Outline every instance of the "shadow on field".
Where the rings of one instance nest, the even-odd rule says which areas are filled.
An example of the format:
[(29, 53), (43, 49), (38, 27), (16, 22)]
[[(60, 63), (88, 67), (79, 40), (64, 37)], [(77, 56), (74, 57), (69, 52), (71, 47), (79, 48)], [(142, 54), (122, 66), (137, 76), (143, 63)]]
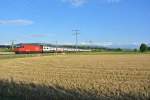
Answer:
[(42, 85), (37, 85), (32, 83), (28, 84), (26, 84), (22, 82), (17, 83), (12, 80), (11, 81), (5, 80), (0, 80), (0, 100), (146, 100), (150, 99), (147, 97), (147, 98), (145, 97), (133, 95), (122, 93), (120, 93), (120, 96), (114, 96), (116, 95), (109, 96), (105, 95), (99, 96), (95, 94), (90, 93), (90, 91), (78, 90), (68, 90), (62, 87), (55, 85), (55, 87)]

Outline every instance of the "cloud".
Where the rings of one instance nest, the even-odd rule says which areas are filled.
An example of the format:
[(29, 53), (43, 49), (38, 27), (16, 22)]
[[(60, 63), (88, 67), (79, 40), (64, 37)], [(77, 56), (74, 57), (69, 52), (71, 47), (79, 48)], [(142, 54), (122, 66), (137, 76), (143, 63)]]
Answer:
[(91, 45), (92, 43), (92, 45), (105, 46), (110, 46), (114, 44), (111, 42), (95, 42), (91, 43), (87, 42), (82, 42), (79, 44), (84, 45)]
[(89, 0), (61, 0), (64, 2), (70, 3), (72, 5), (76, 7), (78, 7), (83, 5)]
[[(89, 2), (89, 1), (93, 1), (91, 0), (62, 0), (60, 1), (65, 2), (71, 4), (72, 6), (79, 7)], [(112, 3), (118, 3), (123, 0), (92, 0), (95, 1), (99, 2)]]
[(107, 1), (109, 3), (117, 3), (123, 0), (104, 0)]
[(30, 37), (36, 38), (47, 37), (47, 34), (34, 34), (30, 35)]
[(111, 42), (98, 42), (93, 44), (96, 44), (94, 45), (105, 46), (110, 46), (114, 44)]
[(24, 38), (52, 38), (58, 35), (56, 34), (58, 33), (30, 33), (32, 34), (27, 34), (22, 37)]
[(29, 20), (19, 19), (16, 19), (12, 20), (0, 20), (0, 25), (29, 25), (33, 24), (33, 21)]

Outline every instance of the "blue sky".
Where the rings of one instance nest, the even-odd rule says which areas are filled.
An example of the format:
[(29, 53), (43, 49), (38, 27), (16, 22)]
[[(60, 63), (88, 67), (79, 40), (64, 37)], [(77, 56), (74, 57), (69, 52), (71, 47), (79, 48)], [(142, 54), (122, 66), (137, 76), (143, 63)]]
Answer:
[(0, 0), (0, 33), (1, 35), (0, 40), (0, 44), (5, 43), (10, 43), (11, 40), (15, 40), (17, 43), (22, 42), (39, 42), (54, 43), (54, 41), (58, 41), (58, 43), (75, 43), (75, 37), (72, 31), (74, 29), (79, 29), (80, 31), (79, 42), (83, 44), (91, 40), (96, 44), (106, 45), (117, 44), (137, 44), (143, 42), (150, 43), (150, 0)]

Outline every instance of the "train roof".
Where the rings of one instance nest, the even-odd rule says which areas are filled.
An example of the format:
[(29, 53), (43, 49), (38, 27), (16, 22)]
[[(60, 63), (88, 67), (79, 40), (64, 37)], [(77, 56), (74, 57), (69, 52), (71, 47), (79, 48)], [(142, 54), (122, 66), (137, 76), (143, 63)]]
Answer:
[(43, 46), (56, 47), (56, 45), (49, 44), (39, 43), (18, 43), (20, 44), (15, 44), (15, 46), (26, 45), (30, 45)]

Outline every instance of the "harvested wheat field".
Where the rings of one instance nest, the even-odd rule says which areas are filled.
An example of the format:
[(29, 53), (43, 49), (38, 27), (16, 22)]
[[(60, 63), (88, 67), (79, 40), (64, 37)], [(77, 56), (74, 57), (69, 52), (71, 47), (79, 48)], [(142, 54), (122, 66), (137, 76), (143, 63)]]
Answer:
[(0, 60), (0, 99), (2, 98), (8, 100), (8, 99), (19, 100), (78, 100), (150, 100), (150, 54), (117, 54), (119, 55), (111, 54), (105, 54), (103, 55), (62, 55), (54, 56), (34, 57), (24, 58), (6, 59)]

